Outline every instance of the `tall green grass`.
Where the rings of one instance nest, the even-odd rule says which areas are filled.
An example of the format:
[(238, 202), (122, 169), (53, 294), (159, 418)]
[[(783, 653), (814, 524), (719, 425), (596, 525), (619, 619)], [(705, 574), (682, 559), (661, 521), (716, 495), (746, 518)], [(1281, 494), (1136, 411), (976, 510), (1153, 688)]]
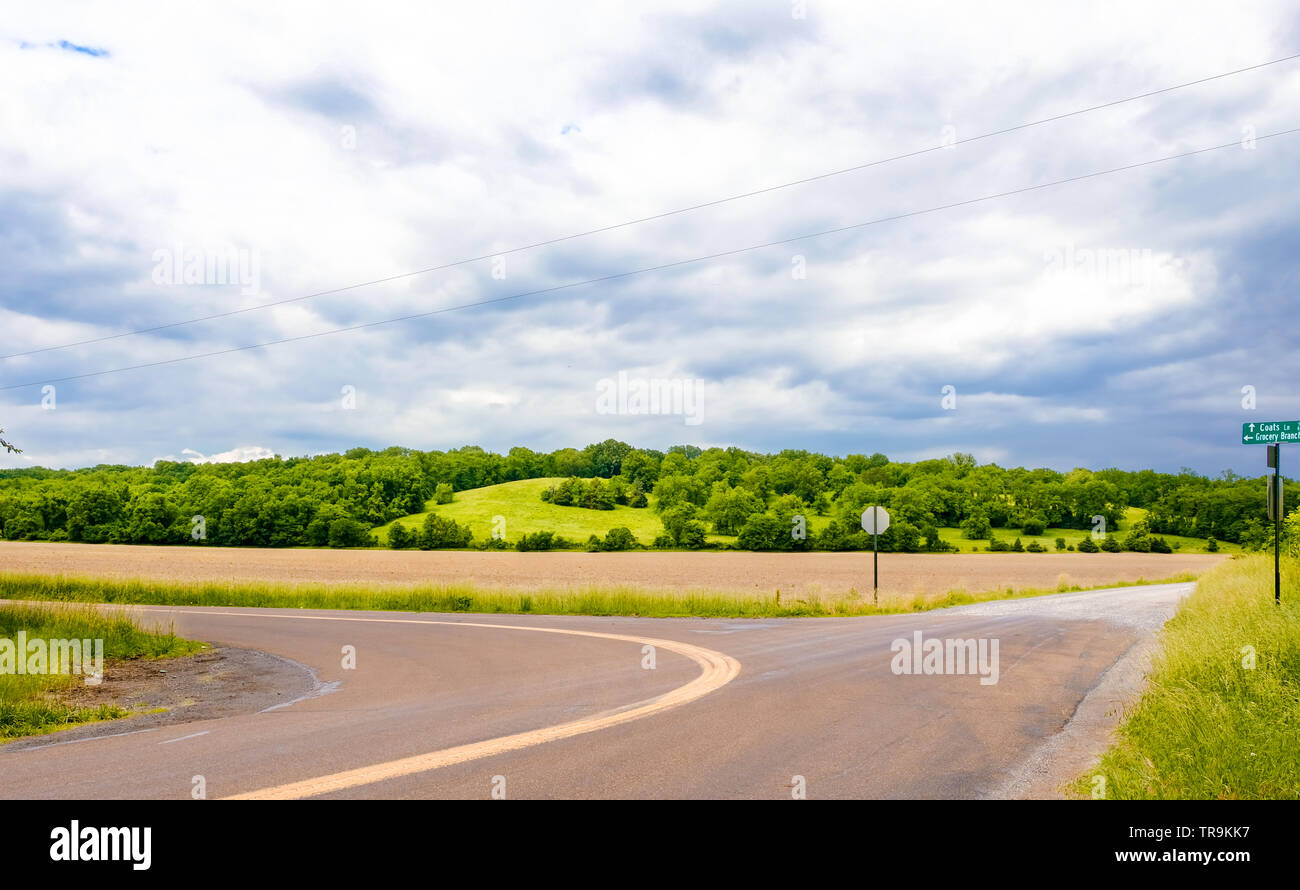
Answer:
[[(295, 608), (431, 612), (519, 613), (574, 615), (665, 617), (810, 617), (897, 614), (992, 600), (1082, 590), (1065, 578), (1054, 588), (1010, 588), (972, 594), (960, 589), (932, 595), (882, 595), (876, 603), (869, 591), (834, 594), (812, 591), (749, 594), (706, 590), (651, 590), (621, 586), (516, 590), (478, 587), (470, 584), (383, 586), (306, 584), (175, 582), (9, 573), (0, 575), (0, 599), (162, 605)], [(1138, 584), (1190, 581), (1196, 576), (1186, 573), (1158, 581), (1138, 580)]]
[[(103, 639), (106, 666), (110, 659), (154, 658), (188, 654), (202, 645), (176, 637), (171, 631), (145, 631), (124, 616), (107, 614), (89, 605), (0, 605), (0, 638), (16, 639), (18, 631), (25, 631), (27, 639)], [(73, 675), (0, 674), (0, 740), (54, 731), (74, 725), (125, 716), (128, 711), (113, 704), (78, 706), (62, 700), (72, 688), (84, 682), (84, 677)]]
[(1162, 646), (1143, 696), (1121, 725), (1117, 744), (1104, 754), (1096, 768), (1078, 779), (1071, 789), (1080, 796), (1091, 796), (1095, 776), (1104, 776), (1106, 798), (1144, 799), (1300, 798), (1300, 558), (1283, 559), (1282, 606), (1274, 606), (1272, 557), (1257, 555), (1232, 559), (1206, 572), (1162, 634)]

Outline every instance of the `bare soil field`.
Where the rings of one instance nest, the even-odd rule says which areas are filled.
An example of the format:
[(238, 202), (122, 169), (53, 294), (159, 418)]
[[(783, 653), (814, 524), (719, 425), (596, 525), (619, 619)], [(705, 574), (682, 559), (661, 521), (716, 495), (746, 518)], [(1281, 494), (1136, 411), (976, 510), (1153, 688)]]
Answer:
[[(872, 553), (631, 552), (625, 553), (342, 550), (284, 550), (208, 547), (170, 547), (0, 541), (0, 571), (200, 582), (360, 583), (377, 585), (466, 583), (489, 587), (521, 589), (565, 589), (624, 586), (653, 590), (707, 590), (753, 593), (814, 591), (831, 595), (872, 589)], [(941, 593), (960, 587), (971, 593), (1007, 588), (1054, 588), (1062, 581), (1084, 587), (1166, 578), (1183, 573), (1200, 573), (1228, 557), (1218, 554), (1102, 554), (880, 554), (880, 590), (900, 594)]]

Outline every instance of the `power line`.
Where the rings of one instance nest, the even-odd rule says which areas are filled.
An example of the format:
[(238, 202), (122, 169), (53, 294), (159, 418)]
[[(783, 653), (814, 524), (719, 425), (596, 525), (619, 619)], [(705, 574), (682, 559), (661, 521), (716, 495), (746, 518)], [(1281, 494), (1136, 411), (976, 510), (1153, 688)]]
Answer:
[(1300, 53), (1135, 95), (946, 143), (709, 201), (482, 255), (332, 289), (164, 324), (0, 356), (3, 360), (98, 343), (220, 319), (404, 279), (586, 237), (802, 185), (938, 151), (948, 147), (966, 144), (1069, 118), (1252, 71), (1300, 58)]
[[(224, 355), (430, 317), (441, 314), (516, 300), (683, 266), (863, 228), (1012, 196), (1185, 158), (1241, 145), (1239, 141), (1218, 145), (1006, 191), (820, 231), (584, 280), (407, 315), (214, 351), (51, 379), (0, 386), (0, 391), (59, 383)], [(1255, 137), (1257, 142), (1300, 132), (1299, 127)]]

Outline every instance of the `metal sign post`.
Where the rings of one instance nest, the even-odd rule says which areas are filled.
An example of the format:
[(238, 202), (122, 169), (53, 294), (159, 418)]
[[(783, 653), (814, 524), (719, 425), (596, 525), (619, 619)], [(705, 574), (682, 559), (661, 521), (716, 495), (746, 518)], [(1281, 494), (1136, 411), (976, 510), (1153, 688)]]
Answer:
[(1285, 442), (1300, 442), (1300, 421), (1275, 421), (1262, 423), (1252, 422), (1242, 424), (1242, 444), (1267, 444), (1267, 467), (1275, 470), (1271, 480), (1266, 477), (1268, 517), (1274, 524), (1275, 590), (1275, 604), (1280, 605), (1280, 549), (1281, 527), (1284, 511), (1284, 492), (1280, 470), (1280, 445)]
[(888, 513), (882, 506), (871, 506), (864, 510), (861, 520), (862, 528), (872, 534), (873, 538), (873, 603), (878, 603), (878, 535), (887, 529), (890, 521)]
[(1274, 545), (1275, 567), (1275, 604), (1280, 605), (1280, 543), (1282, 518), (1284, 513), (1284, 493), (1280, 472), (1280, 443), (1267, 445), (1267, 465), (1275, 470), (1273, 477), (1269, 482), (1268, 503), (1269, 517), (1274, 523), (1275, 538)]

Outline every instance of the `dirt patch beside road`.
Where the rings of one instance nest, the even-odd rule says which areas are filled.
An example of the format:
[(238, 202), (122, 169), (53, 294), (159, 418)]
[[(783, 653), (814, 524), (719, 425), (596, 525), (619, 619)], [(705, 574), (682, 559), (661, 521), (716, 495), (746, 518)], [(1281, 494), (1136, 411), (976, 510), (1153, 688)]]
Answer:
[[(819, 592), (829, 594), (871, 590), (872, 553), (632, 552), (628, 553), (314, 550), (280, 550), (210, 547), (170, 547), (20, 542), (0, 542), (0, 571), (202, 582), (362, 583), (379, 585), (472, 583), (484, 586), (522, 589), (627, 586), (647, 589), (755, 592)], [(1019, 554), (890, 554), (880, 554), (881, 591), (898, 594), (941, 593), (957, 587), (972, 593), (1005, 588), (1055, 588), (1064, 573), (1073, 585), (1094, 586), (1204, 572), (1227, 556), (1206, 554), (1077, 553)]]
[(265, 710), (323, 690), (310, 668), (290, 660), (259, 651), (224, 647), (206, 650), (194, 656), (153, 660), (145, 659), (113, 660), (106, 663), (103, 682), (98, 685), (74, 685), (58, 692), (59, 699), (73, 706), (84, 707), (113, 704), (133, 712), (131, 716), (73, 727), (53, 733), (23, 737), (0, 746), (0, 753), (83, 740), (98, 736), (150, 730), (171, 725)]

